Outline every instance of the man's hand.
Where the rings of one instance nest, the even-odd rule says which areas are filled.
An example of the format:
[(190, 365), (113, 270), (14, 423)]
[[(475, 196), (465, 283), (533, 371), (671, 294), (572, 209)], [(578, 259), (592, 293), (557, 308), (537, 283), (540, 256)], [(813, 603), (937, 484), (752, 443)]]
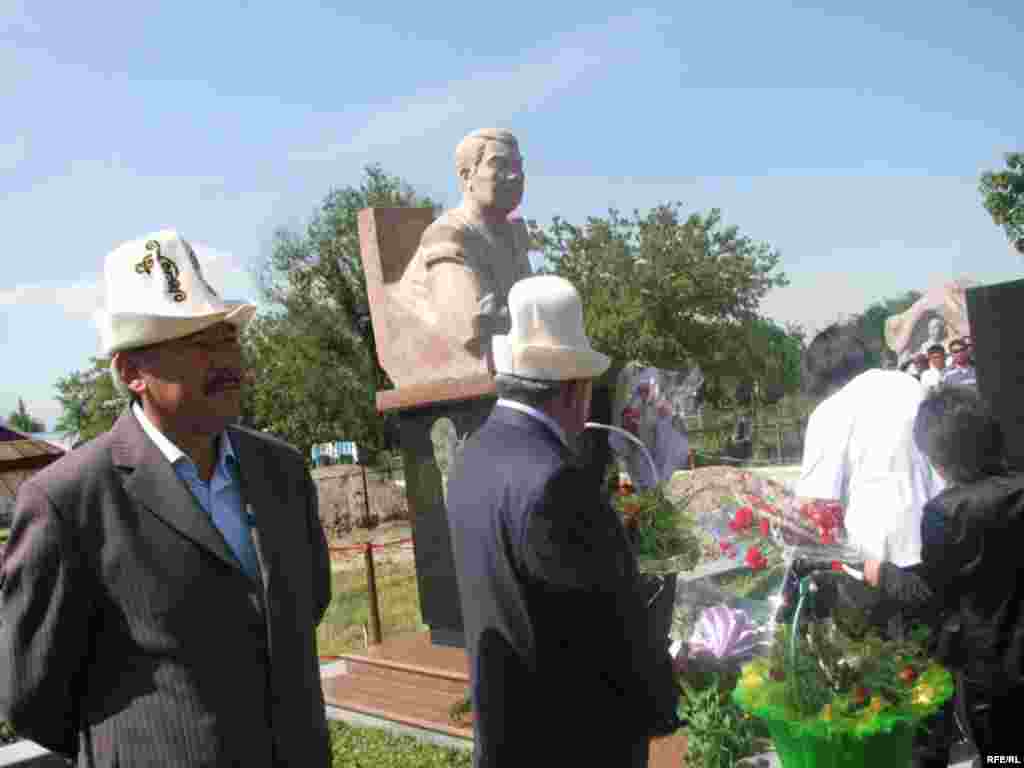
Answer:
[(865, 581), (872, 586), (877, 588), (879, 585), (880, 570), (881, 562), (877, 560), (869, 559), (864, 561), (864, 567), (863, 571)]

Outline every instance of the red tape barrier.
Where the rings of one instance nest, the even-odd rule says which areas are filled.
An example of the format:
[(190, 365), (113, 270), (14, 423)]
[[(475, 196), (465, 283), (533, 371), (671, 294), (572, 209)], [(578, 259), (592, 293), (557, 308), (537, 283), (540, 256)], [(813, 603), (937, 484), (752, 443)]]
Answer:
[(331, 553), (364, 553), (369, 550), (381, 550), (392, 547), (412, 544), (412, 537), (403, 539), (379, 543), (367, 542), (362, 544), (343, 546), (332, 546), (328, 548)]

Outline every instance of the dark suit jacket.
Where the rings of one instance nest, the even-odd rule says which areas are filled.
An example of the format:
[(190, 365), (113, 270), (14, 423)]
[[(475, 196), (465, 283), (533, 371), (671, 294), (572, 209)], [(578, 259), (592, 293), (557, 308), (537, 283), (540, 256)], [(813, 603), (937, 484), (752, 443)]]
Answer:
[(914, 607), (943, 626), (939, 641), (939, 655), (946, 664), (961, 669), (983, 689), (997, 692), (1024, 687), (1024, 555), (1024, 474), (989, 477), (975, 483), (948, 488), (925, 505), (922, 520), (922, 563), (904, 569), (884, 562), (880, 570), (880, 589), (889, 596)]
[(575, 463), (553, 432), (529, 415), (497, 405), (488, 421), (467, 442), (449, 480), (447, 503), (470, 664), (475, 718), (475, 761), (478, 766), (600, 765), (605, 766), (646, 765), (648, 739), (659, 724), (673, 717), (678, 697), (665, 640), (651, 633), (635, 560), (617, 515), (603, 499), (594, 475)]
[(314, 631), (330, 600), (330, 571), (325, 539), (318, 518), (316, 492), (300, 455), (288, 445), (254, 431), (233, 427), (227, 429), (240, 465), (243, 496), (255, 518), (254, 538), (262, 571), (262, 585), (247, 577), (213, 523), (133, 416), (127, 411), (110, 431), (40, 472), (21, 486), (0, 579), (0, 716), (8, 718), (18, 733), (56, 751), (78, 756), (78, 765), (120, 766), (328, 766), (330, 758)]

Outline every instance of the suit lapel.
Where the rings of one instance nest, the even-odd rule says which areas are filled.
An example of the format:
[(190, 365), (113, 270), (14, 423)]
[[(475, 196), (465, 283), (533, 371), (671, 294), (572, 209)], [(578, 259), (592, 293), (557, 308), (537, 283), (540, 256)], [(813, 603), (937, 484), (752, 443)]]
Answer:
[(256, 450), (246, 432), (229, 428), (228, 433), (239, 462), (241, 487), (245, 513), (250, 522), (250, 529), (260, 567), (265, 600), (268, 596), (276, 575), (277, 563), (272, 543), (284, 540), (276, 528), (283, 523), (284, 517), (278, 513), (276, 502), (277, 494), (269, 479), (276, 474), (275, 468), (267, 466), (268, 453), (262, 450)]
[(175, 530), (241, 573), (241, 568), (222, 536), (163, 454), (144, 432), (129, 409), (118, 420), (113, 429), (112, 459), (114, 464), (125, 471), (124, 488), (134, 500), (162, 519)]

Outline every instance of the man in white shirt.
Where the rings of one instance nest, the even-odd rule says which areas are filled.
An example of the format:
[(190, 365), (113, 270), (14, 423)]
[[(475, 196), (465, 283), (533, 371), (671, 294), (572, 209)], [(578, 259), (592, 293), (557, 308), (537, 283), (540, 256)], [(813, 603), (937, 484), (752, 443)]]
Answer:
[(827, 395), (810, 416), (806, 433), (802, 469), (795, 493), (802, 499), (839, 501), (845, 507), (845, 526), (849, 544), (867, 556), (907, 565), (920, 561), (920, 521), (924, 504), (944, 487), (913, 441), (912, 426), (924, 392), (919, 383), (897, 371), (867, 370), (867, 350), (859, 338), (834, 325), (817, 335), (805, 354), (806, 384), (812, 394)]
[(929, 366), (921, 375), (920, 380), (921, 384), (926, 392), (936, 389), (943, 381), (946, 367), (946, 351), (941, 345), (937, 344), (930, 347), (928, 351), (928, 360)]

